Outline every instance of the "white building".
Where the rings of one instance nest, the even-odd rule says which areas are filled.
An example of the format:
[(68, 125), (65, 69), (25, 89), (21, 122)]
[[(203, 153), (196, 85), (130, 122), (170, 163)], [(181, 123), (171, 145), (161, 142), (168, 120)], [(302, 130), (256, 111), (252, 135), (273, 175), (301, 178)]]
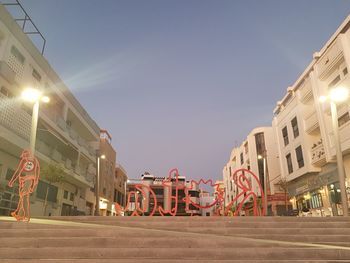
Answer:
[[(258, 178), (263, 188), (264, 188), (264, 161), (257, 156), (265, 157), (266, 161), (266, 179), (268, 199), (268, 208), (269, 214), (273, 214), (277, 215), (284, 214), (286, 209), (286, 198), (279, 184), (281, 179), (278, 158), (278, 151), (275, 139), (274, 131), (272, 127), (259, 127), (252, 130), (245, 141), (238, 147), (236, 147), (232, 150), (230, 158), (223, 170), (223, 179), (225, 187), (225, 205), (226, 207), (242, 192), (234, 183), (233, 176), (236, 170), (243, 168), (247, 169), (254, 173)], [(250, 175), (246, 174), (246, 175), (252, 186), (252, 190), (257, 196), (261, 197), (261, 194), (258, 188), (258, 184)], [(252, 214), (252, 203), (246, 200), (246, 204), (244, 205), (245, 214)], [(237, 207), (243, 200), (244, 196), (241, 196), (232, 207)]]
[(20, 98), (21, 91), (28, 86), (39, 88), (44, 94), (49, 96), (52, 100), (47, 105), (41, 104), (40, 109), (36, 145), (36, 155), (42, 167), (50, 163), (61, 166), (64, 170), (65, 178), (62, 183), (50, 185), (42, 176), (35, 192), (31, 197), (31, 210), (32, 216), (43, 215), (46, 190), (49, 186), (48, 203), (45, 215), (91, 214), (94, 207), (95, 198), (93, 193), (86, 190), (94, 187), (93, 180), (96, 174), (95, 163), (96, 158), (94, 146), (98, 145), (100, 129), (72, 94), (31, 41), (0, 3), (0, 154), (0, 183), (2, 187), (0, 191), (0, 214), (7, 215), (16, 208), (18, 199), (18, 188), (9, 188), (7, 184), (18, 164), (21, 151), (29, 148), (29, 140), (31, 124), (32, 105), (24, 103)]
[[(319, 52), (315, 53), (310, 64), (292, 86), (287, 89), (287, 93), (282, 100), (278, 102), (274, 112), (273, 126), (277, 137), (282, 175), (287, 181), (289, 193), (292, 198), (293, 207), (300, 210), (305, 206), (310, 209), (313, 215), (321, 216), (336, 215), (342, 214), (340, 193), (338, 176), (336, 164), (335, 149), (329, 102), (320, 103), (319, 96), (328, 95), (330, 89), (340, 86), (350, 88), (350, 81), (348, 77), (348, 70), (350, 63), (350, 17), (348, 17)], [(343, 155), (348, 191), (350, 190), (350, 121), (349, 110), (350, 100), (345, 101), (347, 102), (337, 105), (340, 138)]]

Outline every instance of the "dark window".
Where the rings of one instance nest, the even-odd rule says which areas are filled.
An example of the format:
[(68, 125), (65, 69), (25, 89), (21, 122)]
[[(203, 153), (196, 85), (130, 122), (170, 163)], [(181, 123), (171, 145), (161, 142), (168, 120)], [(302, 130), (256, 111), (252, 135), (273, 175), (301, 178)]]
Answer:
[(298, 137), (299, 135), (299, 131), (298, 126), (297, 117), (294, 117), (291, 122), (293, 132), (294, 138)]
[(73, 201), (74, 199), (74, 193), (70, 193), (70, 201)]
[(14, 57), (22, 64), (24, 64), (25, 58), (15, 46), (12, 46), (11, 48), (11, 52)]
[(32, 74), (32, 75), (36, 80), (40, 82), (41, 80), (41, 76), (38, 72), (37, 70), (33, 69)]
[(344, 77), (346, 74), (347, 76), (348, 71), (346, 66), (343, 70)]
[(346, 113), (342, 115), (342, 116), (338, 118), (338, 125), (339, 127), (343, 125), (349, 121), (350, 119), (349, 112), (346, 112)]
[(189, 194), (191, 197), (197, 197), (198, 199), (199, 195), (199, 191), (191, 190), (190, 189)]
[(6, 180), (8, 180), (9, 182), (9, 179), (10, 181), (15, 171), (11, 169), (8, 169), (6, 174), (6, 178), (5, 176)]
[(12, 98), (13, 96), (11, 92), (6, 88), (2, 86), (0, 90), (1, 93), (7, 97)]
[(293, 167), (292, 162), (291, 155), (290, 153), (286, 155), (286, 159), (287, 163), (288, 171), (289, 174), (293, 173)]
[(285, 146), (289, 144), (288, 133), (286, 125), (282, 130), (282, 132), (284, 143)]
[(58, 189), (56, 186), (50, 185), (47, 183), (39, 180), (39, 182), (37, 186), (36, 194), (37, 198), (44, 200), (45, 200), (46, 194), (47, 192), (47, 201), (54, 202), (56, 202)]
[(244, 162), (244, 160), (243, 153), (241, 153), (240, 156), (241, 166)]
[(64, 197), (64, 199), (68, 199), (68, 191), (65, 190), (64, 193), (63, 199)]
[(299, 146), (295, 149), (296, 153), (296, 156), (299, 168), (303, 167), (304, 166), (304, 162), (302, 148), (303, 147)]

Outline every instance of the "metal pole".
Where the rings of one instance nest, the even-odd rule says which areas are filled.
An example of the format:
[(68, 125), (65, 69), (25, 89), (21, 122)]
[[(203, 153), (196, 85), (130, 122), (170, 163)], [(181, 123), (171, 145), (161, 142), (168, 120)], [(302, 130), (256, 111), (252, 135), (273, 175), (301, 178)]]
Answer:
[(264, 203), (264, 207), (265, 215), (268, 215), (267, 206), (268, 208), (267, 203), (267, 175), (266, 170), (267, 172), (266, 165), (266, 154), (263, 159), (263, 163), (264, 177), (264, 198), (265, 202)]
[(340, 188), (341, 192), (341, 199), (343, 211), (343, 216), (347, 217), (348, 215), (348, 208), (347, 195), (345, 185), (345, 173), (342, 154), (340, 141), (339, 136), (338, 122), (338, 118), (337, 107), (335, 102), (331, 101), (331, 109), (332, 123), (334, 136), (334, 140), (336, 151), (337, 167), (339, 179)]
[(36, 137), (38, 120), (39, 108), (39, 101), (36, 101), (33, 106), (32, 119), (31, 129), (30, 144), (30, 150), (32, 155), (34, 156), (35, 154), (35, 149)]
[(127, 183), (127, 179), (124, 183), (124, 187), (125, 185), (124, 190), (124, 209), (126, 209), (126, 193)]
[(100, 216), (99, 198), (99, 188), (100, 172), (100, 157), (98, 153), (97, 158), (97, 160), (96, 183), (95, 185), (96, 191), (95, 190), (96, 198), (95, 211), (94, 215), (96, 216)]

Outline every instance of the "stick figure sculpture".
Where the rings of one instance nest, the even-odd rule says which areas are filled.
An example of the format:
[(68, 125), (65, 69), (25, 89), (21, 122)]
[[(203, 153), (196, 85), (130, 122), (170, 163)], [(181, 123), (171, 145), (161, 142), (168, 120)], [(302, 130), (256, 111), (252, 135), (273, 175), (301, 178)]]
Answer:
[(30, 221), (30, 194), (34, 192), (34, 190), (38, 183), (39, 179), (40, 172), (40, 168), (38, 160), (33, 156), (29, 150), (24, 150), (21, 155), (19, 164), (17, 168), (8, 184), (9, 187), (13, 187), (13, 185), (18, 178), (19, 185), (19, 199), (17, 209), (10, 214), (18, 221)]

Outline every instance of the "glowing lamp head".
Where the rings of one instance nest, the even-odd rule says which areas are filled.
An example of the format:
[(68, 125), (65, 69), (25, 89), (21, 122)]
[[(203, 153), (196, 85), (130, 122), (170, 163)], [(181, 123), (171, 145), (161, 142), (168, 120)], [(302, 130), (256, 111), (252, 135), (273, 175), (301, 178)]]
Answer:
[(343, 87), (338, 87), (330, 90), (329, 95), (330, 99), (335, 102), (343, 102), (348, 99), (349, 95), (349, 90), (347, 88)]
[(101, 159), (105, 159), (106, 157), (103, 153), (100, 157)]
[(262, 155), (258, 155), (257, 157), (259, 160), (263, 159), (263, 156)]
[(40, 99), (41, 95), (41, 93), (38, 89), (30, 88), (26, 88), (22, 93), (21, 95), (23, 100), (30, 102), (36, 102)]
[(42, 99), (41, 97), (42, 102), (47, 103), (51, 102), (50, 101), (50, 98), (47, 96), (42, 96)]

